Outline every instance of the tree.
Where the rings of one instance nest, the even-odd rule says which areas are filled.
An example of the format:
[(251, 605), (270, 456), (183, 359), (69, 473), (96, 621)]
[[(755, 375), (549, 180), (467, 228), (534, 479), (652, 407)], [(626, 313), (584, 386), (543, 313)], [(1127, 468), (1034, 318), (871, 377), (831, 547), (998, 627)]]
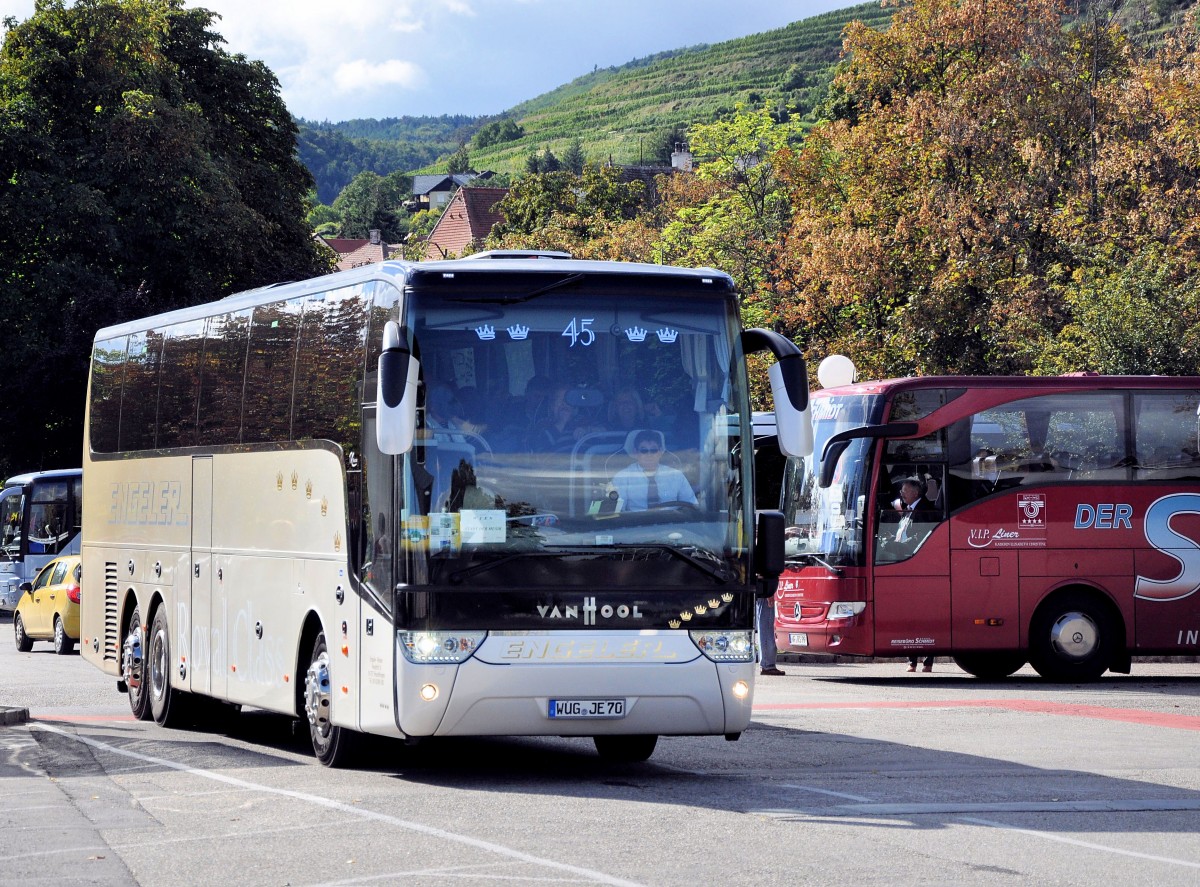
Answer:
[(96, 328), (138, 316), (214, 299), (240, 289), (322, 273), (330, 267), (310, 237), (305, 221), (311, 177), (295, 157), (296, 127), (280, 97), (277, 79), (262, 64), (223, 52), (208, 10), (184, 8), (182, 0), (40, 0), (32, 17), (9, 28), (0, 52), (0, 287), (4, 316), (9, 320), (10, 374), (0, 394), (0, 467), (31, 469), (78, 463), (91, 340)]
[(848, 60), (836, 83), (846, 117), (813, 128), (786, 175), (795, 213), (787, 241), (791, 251), (779, 258), (784, 329), (805, 333), (815, 355), (843, 349), (869, 374), (1028, 372), (1070, 320), (1053, 282), (1080, 263), (1077, 236), (1087, 236), (1079, 223), (1094, 211), (1099, 105), (1107, 87), (1125, 81), (1127, 62), (1119, 32), (1102, 21), (1065, 28), (1058, 0), (915, 0), (897, 10), (886, 32), (851, 24), (846, 37)]
[(384, 177), (369, 171), (358, 174), (334, 200), (333, 210), (340, 220), (339, 236), (350, 238), (367, 238), (371, 230), (379, 230), (384, 241), (393, 242), (399, 241), (404, 233), (402, 221), (403, 205), (411, 191), (411, 177), (397, 171)]
[(457, 174), (471, 172), (471, 163), (467, 147), (464, 143), (449, 159), (447, 163), (447, 170), (449, 174)]
[(561, 159), (562, 167), (566, 170), (576, 175), (582, 174), (586, 160), (583, 149), (581, 140), (577, 137), (570, 141)]

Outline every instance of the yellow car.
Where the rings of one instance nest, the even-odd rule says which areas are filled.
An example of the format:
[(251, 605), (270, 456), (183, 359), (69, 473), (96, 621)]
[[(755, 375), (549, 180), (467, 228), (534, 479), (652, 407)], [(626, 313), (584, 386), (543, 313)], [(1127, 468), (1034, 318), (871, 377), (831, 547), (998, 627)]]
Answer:
[(46, 564), (31, 583), (21, 585), (22, 595), (17, 604), (13, 619), (16, 648), (19, 652), (30, 652), (34, 640), (52, 640), (55, 652), (61, 655), (70, 654), (79, 637), (79, 615), (81, 560), (79, 555), (70, 555), (57, 558)]

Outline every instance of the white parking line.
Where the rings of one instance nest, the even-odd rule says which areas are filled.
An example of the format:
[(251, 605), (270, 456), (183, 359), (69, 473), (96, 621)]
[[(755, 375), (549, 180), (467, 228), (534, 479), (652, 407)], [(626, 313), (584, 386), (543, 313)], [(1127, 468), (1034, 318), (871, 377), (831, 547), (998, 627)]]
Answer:
[(1151, 861), (1184, 867), (1200, 869), (1200, 862), (1191, 861), (1137, 852), (1070, 838), (1042, 831), (1022, 828), (994, 821), (962, 816), (961, 820), (969, 823), (1002, 829), (1084, 848)]
[(286, 797), (364, 819), (385, 823), (396, 827), (464, 845), (534, 865), (563, 872), (598, 883), (623, 887), (645, 887), (639, 883), (622, 879), (600, 872), (532, 855), (509, 847), (358, 807), (313, 794), (276, 788), (123, 749), (46, 724), (30, 723), (30, 728), (51, 732), (107, 752), (249, 790)]

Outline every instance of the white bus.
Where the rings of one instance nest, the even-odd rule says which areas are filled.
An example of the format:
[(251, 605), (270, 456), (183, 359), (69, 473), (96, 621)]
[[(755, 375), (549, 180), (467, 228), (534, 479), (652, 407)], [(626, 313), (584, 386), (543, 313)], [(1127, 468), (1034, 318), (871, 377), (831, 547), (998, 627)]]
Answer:
[(115, 677), (136, 716), (172, 726), (218, 704), (268, 709), (307, 720), (316, 757), (330, 766), (343, 762), (358, 732), (406, 738), (464, 735), (591, 736), (603, 756), (636, 760), (650, 756), (660, 734), (738, 736), (750, 721), (754, 668), (753, 600), (783, 569), (783, 516), (754, 513), (745, 353), (770, 349), (778, 358), (771, 371), (782, 440), (798, 455), (806, 446), (808, 382), (795, 345), (767, 330), (740, 331), (733, 283), (717, 270), (483, 255), (467, 260), (422, 264), (387, 262), (300, 283), (277, 286), (101, 330), (94, 341), (85, 441), (81, 650), (86, 659)]
[(8, 478), (0, 491), (0, 609), (13, 610), (21, 597), (20, 585), (31, 582), (44, 565), (60, 555), (80, 553), (81, 469), (75, 468), (25, 473)]

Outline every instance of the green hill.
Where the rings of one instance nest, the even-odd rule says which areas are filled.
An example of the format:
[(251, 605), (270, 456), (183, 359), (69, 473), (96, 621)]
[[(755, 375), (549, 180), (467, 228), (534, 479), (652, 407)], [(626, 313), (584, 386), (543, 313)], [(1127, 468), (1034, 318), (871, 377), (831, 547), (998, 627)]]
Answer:
[[(768, 102), (778, 111), (808, 119), (824, 97), (841, 53), (843, 28), (852, 20), (860, 20), (876, 28), (886, 27), (893, 10), (873, 1), (800, 20), (783, 28), (722, 43), (666, 51), (616, 67), (601, 68), (492, 117), (412, 117), (316, 124), (301, 120), (300, 157), (317, 178), (319, 199), (328, 204), (354, 175), (366, 169), (385, 175), (398, 169), (413, 172), (445, 171), (445, 160), (465, 142), (474, 169), (522, 173), (529, 154), (548, 148), (561, 157), (571, 140), (580, 138), (586, 158), (628, 165), (667, 163), (671, 143), (694, 124), (711, 122), (731, 113), (739, 102), (757, 108)], [(1156, 42), (1165, 31), (1168, 22), (1196, 0), (1151, 0), (1145, 3), (1116, 3), (1116, 19), (1137, 42)], [(1103, 18), (1112, 13), (1114, 0), (1079, 0), (1081, 16), (1096, 10)], [(473, 137), (485, 125), (508, 120), (517, 126), (492, 126), (484, 147)], [(506, 131), (509, 141), (495, 142), (498, 131)]]
[[(527, 154), (547, 147), (560, 155), (573, 137), (581, 139), (588, 159), (609, 159), (626, 164), (658, 162), (656, 137), (728, 114), (740, 102), (757, 105), (767, 100), (780, 110), (792, 104), (800, 114), (808, 113), (823, 93), (840, 55), (842, 28), (855, 18), (883, 27), (891, 14), (875, 1), (805, 19), (781, 29), (722, 43), (662, 52), (615, 67), (599, 69), (493, 117), (406, 117), (379, 121), (361, 120), (333, 123), (300, 120), (300, 157), (317, 178), (319, 199), (328, 204), (358, 171), (370, 170), (385, 175), (396, 170), (433, 171), (444, 168), (444, 159), (466, 140), (473, 168), (522, 172)], [(467, 140), (481, 127), (502, 117), (516, 121), (525, 133), (519, 139), (481, 149)]]
[(730, 114), (739, 102), (758, 107), (767, 101), (776, 109), (794, 108), (793, 114), (807, 115), (824, 95), (841, 52), (842, 32), (847, 23), (857, 18), (875, 27), (885, 27), (892, 11), (872, 2), (804, 19), (780, 29), (709, 46), (694, 47), (636, 60), (618, 68), (601, 69), (515, 107), (506, 113), (526, 130), (523, 139), (479, 150), (469, 146), (473, 166), (501, 171), (520, 171), (529, 153), (546, 145), (559, 155), (573, 137), (581, 138), (586, 156), (626, 164), (663, 162), (657, 137), (677, 128), (683, 129)]

